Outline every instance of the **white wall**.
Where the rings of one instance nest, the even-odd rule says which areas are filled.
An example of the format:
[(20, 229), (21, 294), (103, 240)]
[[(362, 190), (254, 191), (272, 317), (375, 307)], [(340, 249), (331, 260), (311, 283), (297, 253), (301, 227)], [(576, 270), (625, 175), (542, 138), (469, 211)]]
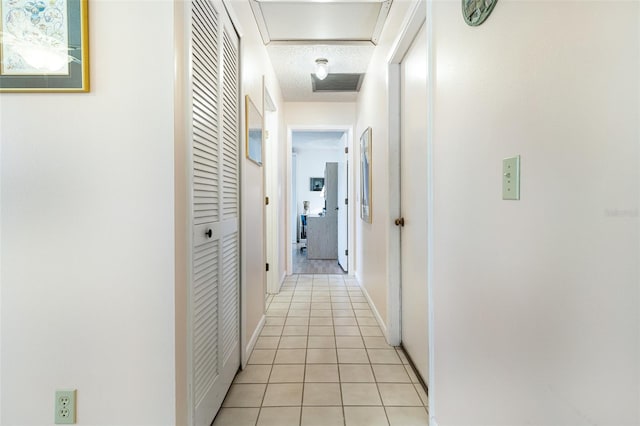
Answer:
[[(430, 410), (438, 425), (639, 425), (639, 261), (639, 102), (640, 48), (639, 2), (569, 2), (499, 1), (489, 21), (477, 28), (468, 27), (461, 18), (459, 2), (433, 2), (431, 39), (435, 77), (433, 138), (434, 194), (433, 296), (435, 347)], [(501, 201), (501, 159), (518, 154), (522, 156), (521, 201)]]
[(147, 1), (91, 1), (90, 11), (91, 94), (0, 94), (1, 182), (1, 317), (2, 329), (0, 424), (7, 425), (40, 425), (53, 424), (55, 389), (78, 388), (78, 423), (96, 425), (169, 425), (175, 423), (174, 361), (173, 112), (173, 2), (155, 1), (152, 8)]
[[(387, 312), (388, 294), (388, 280), (389, 272), (387, 264), (390, 226), (392, 222), (389, 211), (389, 113), (388, 62), (394, 43), (400, 32), (414, 2), (399, 1), (393, 3), (385, 27), (366, 74), (357, 103), (357, 124), (354, 139), (354, 165), (356, 197), (356, 245), (355, 250), (357, 259), (355, 272), (357, 277), (365, 289), (384, 324), (388, 324)], [(360, 220), (360, 154), (359, 143), (360, 137), (367, 127), (372, 127), (372, 224)]]
[(309, 190), (311, 177), (324, 177), (325, 165), (328, 162), (341, 162), (344, 155), (343, 151), (336, 149), (301, 149), (297, 151), (297, 172), (295, 177), (297, 185), (296, 201), (297, 213), (299, 216), (303, 211), (303, 201), (307, 200), (310, 201), (310, 214), (316, 214), (321, 213), (324, 206), (324, 200), (323, 193)]
[[(241, 155), (242, 167), (242, 275), (243, 297), (245, 304), (242, 345), (243, 361), (246, 362), (264, 321), (265, 302), (265, 262), (263, 238), (264, 232), (264, 169), (245, 158), (245, 137), (244, 96), (248, 94), (258, 109), (262, 112), (263, 98), (263, 78), (276, 105), (278, 118), (270, 121), (270, 136), (267, 147), (279, 151), (275, 158), (282, 159), (285, 141), (283, 127), (283, 108), (281, 92), (268, 55), (255, 23), (255, 18), (247, 1), (230, 2), (231, 12), (242, 39), (241, 75), (242, 79), (241, 94), (243, 98), (242, 131), (242, 151)], [(267, 153), (264, 158), (274, 159), (274, 155)], [(277, 209), (282, 208), (282, 200), (278, 200)], [(283, 249), (279, 256), (286, 256)], [(277, 235), (285, 233), (280, 230)], [(279, 170), (276, 164), (274, 171)], [(284, 273), (279, 271), (281, 277)]]

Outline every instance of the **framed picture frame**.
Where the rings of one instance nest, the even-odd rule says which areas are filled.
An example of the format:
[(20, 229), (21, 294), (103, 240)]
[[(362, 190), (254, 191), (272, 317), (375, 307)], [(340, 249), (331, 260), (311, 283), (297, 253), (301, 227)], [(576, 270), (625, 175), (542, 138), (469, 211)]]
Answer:
[(324, 178), (322, 177), (310, 177), (310, 191), (322, 191), (322, 190), (324, 186)]
[(260, 112), (247, 94), (245, 98), (246, 116), (246, 146), (245, 144), (246, 157), (257, 165), (262, 167), (263, 161), (263, 119)]
[(0, 0), (0, 29), (2, 33), (0, 40), (0, 92), (89, 92), (88, 5), (88, 0), (53, 0), (43, 1), (21, 0)]
[(372, 223), (372, 168), (372, 130), (369, 126), (363, 133), (360, 138), (360, 215), (362, 220), (368, 223)]

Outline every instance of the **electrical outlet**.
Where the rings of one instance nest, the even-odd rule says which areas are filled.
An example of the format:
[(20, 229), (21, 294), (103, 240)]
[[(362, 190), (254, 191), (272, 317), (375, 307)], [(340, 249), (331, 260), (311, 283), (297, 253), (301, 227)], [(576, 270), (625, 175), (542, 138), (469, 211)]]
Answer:
[(55, 424), (76, 424), (76, 390), (57, 390), (55, 394)]

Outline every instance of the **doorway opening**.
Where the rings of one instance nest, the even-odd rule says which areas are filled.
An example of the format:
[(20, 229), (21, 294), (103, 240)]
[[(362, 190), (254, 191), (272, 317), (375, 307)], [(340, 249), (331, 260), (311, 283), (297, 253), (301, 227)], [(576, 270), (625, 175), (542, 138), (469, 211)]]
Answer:
[(351, 131), (346, 129), (296, 129), (290, 131), (291, 151), (291, 179), (289, 205), (289, 239), (291, 258), (289, 272), (299, 274), (343, 274), (348, 272), (349, 268), (348, 252), (349, 248), (349, 195), (348, 150)]

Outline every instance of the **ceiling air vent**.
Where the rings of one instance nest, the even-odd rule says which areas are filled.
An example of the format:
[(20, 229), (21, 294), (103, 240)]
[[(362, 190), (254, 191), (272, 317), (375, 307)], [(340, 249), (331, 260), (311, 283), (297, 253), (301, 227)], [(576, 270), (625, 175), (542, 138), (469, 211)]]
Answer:
[(311, 74), (312, 86), (312, 91), (315, 93), (328, 92), (359, 92), (361, 85), (365, 74), (349, 73), (330, 73), (325, 79), (320, 80), (313, 74)]

